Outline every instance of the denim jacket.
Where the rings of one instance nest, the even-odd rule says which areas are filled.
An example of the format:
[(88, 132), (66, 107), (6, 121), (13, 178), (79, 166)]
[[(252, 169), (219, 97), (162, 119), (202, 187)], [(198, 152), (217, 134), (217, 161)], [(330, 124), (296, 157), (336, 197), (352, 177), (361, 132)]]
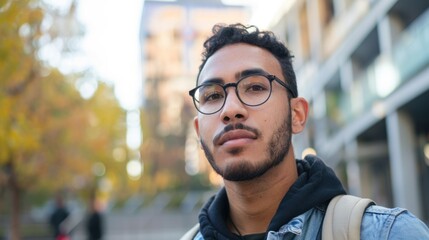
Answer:
[[(302, 160), (297, 160), (298, 178), (288, 191), (281, 201), (278, 208), (269, 225), (266, 239), (321, 239), (322, 233), (322, 225), (328, 203), (334, 197), (341, 194), (346, 194), (344, 189), (332, 169), (325, 165), (317, 156), (308, 155)], [(361, 239), (429, 239), (429, 231), (426, 225), (406, 210), (399, 208), (390, 209), (375, 205), (367, 208), (364, 214), (361, 227)], [(225, 221), (228, 217), (229, 211), (229, 204), (228, 197), (223, 187), (216, 195), (209, 199), (199, 214), (200, 231), (194, 239), (198, 240), (203, 239), (209, 240), (218, 239), (222, 240), (241, 239), (230, 232)]]
[[(361, 240), (370, 240), (419, 239), (417, 240), (429, 239), (429, 228), (421, 221), (405, 209), (401, 208), (387, 208), (374, 205), (367, 208), (362, 219), (361, 232)], [(326, 209), (316, 207), (294, 218), (286, 224), (281, 227), (278, 231), (270, 231), (266, 239), (269, 240), (296, 240), (321, 239), (322, 224)], [(193, 240), (202, 240), (204, 239), (199, 231)]]

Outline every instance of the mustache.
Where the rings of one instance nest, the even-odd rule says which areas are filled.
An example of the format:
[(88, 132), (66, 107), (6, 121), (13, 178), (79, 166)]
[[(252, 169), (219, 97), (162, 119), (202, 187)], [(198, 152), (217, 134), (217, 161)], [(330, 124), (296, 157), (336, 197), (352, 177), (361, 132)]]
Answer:
[(230, 131), (238, 129), (249, 131), (253, 133), (258, 139), (261, 134), (261, 133), (258, 129), (245, 125), (241, 123), (237, 123), (235, 124), (230, 124), (224, 127), (224, 129), (214, 137), (213, 141), (214, 143), (218, 142), (221, 137), (221, 136)]

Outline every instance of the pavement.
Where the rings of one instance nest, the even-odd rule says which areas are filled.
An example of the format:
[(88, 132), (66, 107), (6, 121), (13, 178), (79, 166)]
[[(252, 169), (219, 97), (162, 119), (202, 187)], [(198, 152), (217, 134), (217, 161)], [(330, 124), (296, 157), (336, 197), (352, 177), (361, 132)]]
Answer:
[[(197, 223), (198, 215), (198, 211), (194, 210), (190, 212), (164, 210), (163, 212), (148, 211), (144, 211), (133, 214), (127, 213), (110, 213), (104, 215), (105, 225), (105, 234), (103, 240), (166, 240), (179, 239), (188, 230)], [(73, 240), (86, 240), (84, 225), (78, 227), (72, 235)]]

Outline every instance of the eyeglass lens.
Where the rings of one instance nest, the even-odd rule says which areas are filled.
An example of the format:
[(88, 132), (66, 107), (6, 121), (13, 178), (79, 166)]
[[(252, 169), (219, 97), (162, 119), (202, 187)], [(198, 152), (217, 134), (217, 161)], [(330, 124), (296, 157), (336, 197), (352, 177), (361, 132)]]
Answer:
[(226, 100), (227, 93), (226, 92), (226, 88), (233, 86), (235, 86), (238, 97), (242, 103), (251, 106), (257, 106), (262, 104), (267, 101), (270, 96), (271, 92), (271, 81), (264, 76), (260, 75), (252, 75), (244, 78), (238, 81), (236, 85), (234, 84), (229, 84), (223, 85), (215, 83), (210, 83), (201, 85), (195, 92), (194, 97), (194, 101), (196, 106), (200, 112), (208, 114), (214, 113), (218, 111), (223, 107)]

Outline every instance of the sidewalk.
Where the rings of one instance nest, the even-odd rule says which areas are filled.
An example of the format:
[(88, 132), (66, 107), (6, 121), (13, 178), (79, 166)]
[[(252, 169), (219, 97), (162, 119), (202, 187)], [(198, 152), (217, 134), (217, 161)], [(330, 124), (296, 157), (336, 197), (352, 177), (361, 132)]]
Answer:
[[(161, 212), (157, 212), (148, 210), (133, 214), (115, 213), (110, 213), (105, 215), (105, 240), (169, 240), (178, 239), (197, 222), (198, 216), (198, 211), (196, 210), (191, 212), (171, 211), (165, 210)], [(86, 240), (84, 225), (80, 225), (72, 235), (72, 240)]]

